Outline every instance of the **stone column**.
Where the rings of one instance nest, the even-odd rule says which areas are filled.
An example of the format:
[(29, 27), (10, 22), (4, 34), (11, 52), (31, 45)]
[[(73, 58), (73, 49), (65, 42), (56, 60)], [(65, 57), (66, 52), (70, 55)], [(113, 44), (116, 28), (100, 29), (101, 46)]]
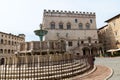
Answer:
[(25, 49), (27, 52), (27, 43), (25, 43)]
[(91, 56), (92, 52), (91, 54), (91, 48), (89, 48), (90, 54)]
[(14, 59), (15, 60), (14, 56), (12, 59), (12, 63), (13, 67), (15, 66), (14, 63), (15, 63)]
[(49, 50), (50, 44), (49, 46), (49, 41), (47, 41), (47, 46)]
[(34, 43), (33, 42), (29, 43), (31, 44), (30, 47), (31, 45), (31, 49), (32, 51), (34, 47)]
[(41, 53), (42, 45), (41, 46), (42, 42), (40, 40), (40, 46), (39, 44), (40, 49), (40, 53)]
[(28, 58), (25, 54), (25, 63), (26, 65), (24, 66), (28, 67), (28, 60), (27, 62)]
[(100, 57), (99, 49), (97, 49), (97, 53)]
[(102, 54), (100, 49), (99, 52), (101, 58), (102, 56)]
[(66, 39), (66, 51), (68, 51), (68, 41)]
[(39, 67), (39, 62), (40, 62), (39, 58), (40, 56), (38, 54), (37, 59), (38, 57), (37, 61), (38, 60), (37, 64), (38, 62), (37, 66), (38, 64), (38, 69)]
[[(34, 59), (35, 54), (34, 56), (32, 50), (31, 52), (32, 60), (32, 64), (33, 64), (35, 60)], [(33, 68), (33, 65), (32, 66)]]

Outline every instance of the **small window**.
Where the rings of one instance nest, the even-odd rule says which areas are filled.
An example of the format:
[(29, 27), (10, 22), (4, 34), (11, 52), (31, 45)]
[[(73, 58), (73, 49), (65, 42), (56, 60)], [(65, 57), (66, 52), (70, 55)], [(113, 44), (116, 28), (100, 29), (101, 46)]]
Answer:
[(77, 53), (75, 54), (79, 56), (80, 54), (81, 53)]
[(7, 54), (7, 50), (5, 48), (4, 53)]
[(5, 61), (3, 57), (0, 61), (0, 65), (4, 65)]
[(117, 31), (115, 31), (115, 35), (117, 36)]
[(83, 29), (83, 24), (81, 23), (79, 23), (79, 29)]
[(14, 45), (14, 42), (12, 40), (12, 45)]
[(77, 23), (77, 19), (75, 19), (75, 23)]
[(94, 42), (97, 43), (97, 41)]
[(115, 22), (113, 24), (115, 27)]
[(5, 40), (5, 44), (7, 44), (7, 40)]
[(12, 53), (14, 53), (13, 49), (11, 52)]
[(0, 49), (0, 53), (3, 53), (3, 49)]
[(86, 25), (86, 29), (90, 29), (90, 24), (88, 22)]
[(63, 29), (63, 23), (59, 23), (59, 29)]
[(16, 41), (15, 44), (16, 46)]
[(67, 29), (71, 29), (71, 24), (69, 23), (67, 23)]
[(73, 45), (71, 40), (69, 43), (68, 41), (68, 45), (71, 46)]
[(81, 41), (81, 44), (84, 44), (84, 41)]
[(1, 39), (1, 44), (3, 44), (3, 39)]
[(50, 25), (51, 29), (55, 29), (55, 23), (53, 22), (52, 21)]
[(91, 37), (88, 37), (88, 42), (91, 43)]
[(91, 18), (90, 21), (91, 24), (93, 22)]
[(10, 48), (8, 51), (8, 54), (10, 54)]
[(2, 35), (1, 35), (2, 37), (4, 36)]

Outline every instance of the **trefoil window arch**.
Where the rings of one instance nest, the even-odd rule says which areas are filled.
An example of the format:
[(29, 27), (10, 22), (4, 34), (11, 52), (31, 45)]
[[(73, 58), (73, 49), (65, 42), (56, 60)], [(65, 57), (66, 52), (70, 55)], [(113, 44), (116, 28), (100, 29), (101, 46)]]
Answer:
[(71, 29), (71, 23), (67, 23), (67, 29)]
[(86, 29), (90, 29), (90, 24), (88, 23), (86, 23)]
[(79, 25), (79, 29), (83, 29), (83, 24), (81, 23), (79, 23), (78, 27)]
[(59, 24), (59, 29), (63, 29), (63, 23), (61, 21)]
[(51, 22), (50, 24), (50, 28), (53, 29), (55, 29), (55, 22)]

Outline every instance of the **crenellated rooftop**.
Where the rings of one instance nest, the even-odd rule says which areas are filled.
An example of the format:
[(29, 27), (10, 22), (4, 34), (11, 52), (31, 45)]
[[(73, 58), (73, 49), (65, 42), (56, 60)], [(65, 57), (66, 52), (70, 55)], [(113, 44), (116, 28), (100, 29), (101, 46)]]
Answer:
[(45, 8), (44, 13), (44, 15), (48, 16), (57, 15), (55, 16), (60, 15), (58, 16), (62, 15), (60, 16), (64, 15), (63, 16), (67, 15), (71, 16), (69, 15), (74, 16), (81, 16), (79, 15), (84, 16), (95, 16), (95, 12), (86, 12), (72, 11), (66, 11), (60, 10), (62, 11), (58, 10), (46, 10)]

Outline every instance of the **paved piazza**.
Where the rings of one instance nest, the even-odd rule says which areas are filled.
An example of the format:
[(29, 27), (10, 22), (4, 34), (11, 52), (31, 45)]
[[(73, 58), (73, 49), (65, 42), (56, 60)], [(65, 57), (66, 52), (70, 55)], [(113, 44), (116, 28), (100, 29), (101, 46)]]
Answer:
[(100, 65), (104, 65), (109, 67), (113, 69), (113, 74), (110, 79), (109, 77), (109, 80), (120, 80), (120, 57), (105, 57), (107, 58), (102, 57), (100, 58), (96, 58), (95, 63), (95, 64)]

